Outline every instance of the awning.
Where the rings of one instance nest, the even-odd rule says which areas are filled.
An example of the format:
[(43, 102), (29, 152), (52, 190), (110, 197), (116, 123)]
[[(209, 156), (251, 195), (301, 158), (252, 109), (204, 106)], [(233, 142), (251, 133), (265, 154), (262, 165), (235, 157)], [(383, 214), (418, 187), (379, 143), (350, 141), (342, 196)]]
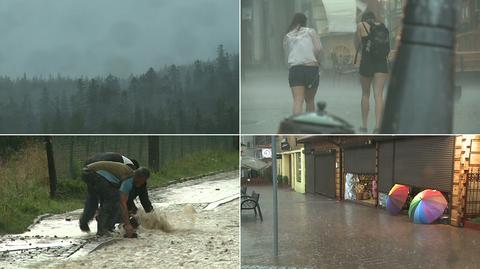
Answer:
[(247, 156), (245, 156), (241, 158), (241, 166), (245, 168), (249, 168), (253, 170), (261, 170), (271, 166), (271, 163), (268, 163), (262, 160), (257, 159), (253, 157)]
[(357, 0), (323, 0), (323, 3), (328, 21), (329, 33), (340, 32), (345, 32), (352, 33), (356, 31), (356, 18)]

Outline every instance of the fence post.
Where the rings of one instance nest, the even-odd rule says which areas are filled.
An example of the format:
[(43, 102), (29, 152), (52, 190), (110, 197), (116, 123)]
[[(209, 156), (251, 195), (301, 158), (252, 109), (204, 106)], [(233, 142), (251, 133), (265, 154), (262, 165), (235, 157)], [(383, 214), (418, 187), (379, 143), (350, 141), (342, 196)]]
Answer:
[(74, 146), (75, 140), (74, 142), (75, 137), (73, 136), (71, 137), (70, 138), (70, 142), (69, 151), (70, 149), (69, 158), (69, 168), (70, 178), (72, 179), (76, 178), (74, 160)]
[(159, 136), (149, 136), (148, 139), (148, 162), (149, 168), (156, 172), (159, 170)]
[(53, 151), (51, 140), (51, 137), (45, 137), (45, 142), (47, 158), (48, 170), (49, 174), (50, 192), (50, 196), (51, 198), (55, 197), (56, 191), (57, 180), (55, 167)]

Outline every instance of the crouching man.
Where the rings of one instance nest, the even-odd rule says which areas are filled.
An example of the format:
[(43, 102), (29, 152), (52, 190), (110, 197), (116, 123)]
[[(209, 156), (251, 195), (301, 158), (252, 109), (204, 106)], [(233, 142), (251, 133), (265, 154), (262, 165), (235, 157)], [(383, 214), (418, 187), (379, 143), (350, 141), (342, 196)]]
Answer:
[(97, 222), (97, 235), (102, 236), (108, 234), (112, 224), (117, 214), (119, 208), (126, 233), (126, 237), (134, 237), (134, 230), (129, 221), (129, 215), (127, 202), (129, 194), (134, 186), (140, 187), (144, 185), (151, 174), (147, 168), (141, 167), (135, 170), (123, 163), (110, 161), (99, 161), (87, 165), (82, 171), (84, 180), (86, 181), (89, 192), (92, 192), (95, 196), (99, 198), (101, 206), (99, 212)]
[[(99, 200), (96, 194), (92, 190), (86, 179), (84, 174), (82, 178), (87, 184), (87, 196), (85, 202), (83, 214), (79, 221), (80, 229), (85, 232), (89, 232), (90, 230), (88, 224), (93, 218), (98, 208)], [(86, 166), (95, 162), (102, 161), (109, 161), (122, 163), (127, 165), (134, 170), (139, 168), (139, 164), (136, 160), (128, 158), (118, 153), (112, 152), (105, 152), (96, 154), (88, 159), (83, 165)], [(120, 217), (117, 217), (111, 225), (111, 230), (113, 230), (114, 224), (120, 222)], [(130, 199), (128, 205), (130, 211)], [(135, 188), (131, 191), (134, 192)], [(88, 173), (86, 176), (88, 177)], [(148, 192), (147, 197), (148, 199)]]

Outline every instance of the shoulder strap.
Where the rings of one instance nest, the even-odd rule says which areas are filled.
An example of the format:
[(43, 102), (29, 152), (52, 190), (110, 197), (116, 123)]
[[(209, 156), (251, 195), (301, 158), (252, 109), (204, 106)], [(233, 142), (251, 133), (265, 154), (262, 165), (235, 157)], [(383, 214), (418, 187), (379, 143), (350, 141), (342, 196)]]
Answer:
[(370, 35), (370, 33), (366, 27), (363, 21), (362, 24), (364, 28), (368, 35), (369, 33)]
[(355, 56), (354, 59), (354, 63), (352, 64), (356, 64), (359, 50), (361, 46), (362, 43), (360, 42), (356, 50)]

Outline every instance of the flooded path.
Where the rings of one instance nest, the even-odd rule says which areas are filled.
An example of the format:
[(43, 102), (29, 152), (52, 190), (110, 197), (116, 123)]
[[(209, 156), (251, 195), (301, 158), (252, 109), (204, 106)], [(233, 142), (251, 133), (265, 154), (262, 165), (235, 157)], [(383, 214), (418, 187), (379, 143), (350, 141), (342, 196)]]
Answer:
[(47, 216), (31, 227), (30, 231), (19, 235), (8, 235), (0, 238), (0, 268), (114, 268), (170, 268), (174, 267), (193, 268), (238, 268), (239, 260), (239, 234), (238, 203), (239, 189), (238, 170), (205, 177), (154, 190), (149, 192), (156, 214), (162, 214), (174, 230), (168, 233), (154, 229), (150, 230), (140, 227), (138, 231), (139, 239), (123, 239), (120, 232), (109, 238), (98, 239), (94, 236), (96, 224), (93, 220), (90, 224), (91, 233), (82, 233), (77, 226), (82, 209), (63, 214)]

